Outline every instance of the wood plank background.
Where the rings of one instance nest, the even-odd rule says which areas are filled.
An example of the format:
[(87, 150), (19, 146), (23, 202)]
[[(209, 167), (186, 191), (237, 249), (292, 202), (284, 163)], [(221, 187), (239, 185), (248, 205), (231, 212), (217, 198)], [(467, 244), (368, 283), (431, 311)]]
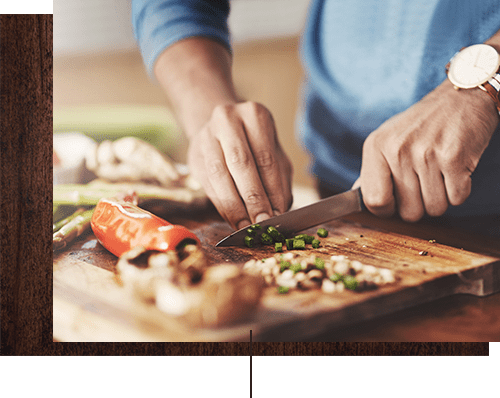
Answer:
[[(53, 15), (0, 15), (0, 104), (1, 220), (1, 355), (238, 355), (250, 355), (249, 343), (93, 343), (54, 343), (52, 337), (52, 245), (50, 239), (52, 184), (52, 94), (53, 76), (52, 35)], [(411, 343), (253, 343), (252, 355), (466, 355), (489, 355), (488, 343)]]

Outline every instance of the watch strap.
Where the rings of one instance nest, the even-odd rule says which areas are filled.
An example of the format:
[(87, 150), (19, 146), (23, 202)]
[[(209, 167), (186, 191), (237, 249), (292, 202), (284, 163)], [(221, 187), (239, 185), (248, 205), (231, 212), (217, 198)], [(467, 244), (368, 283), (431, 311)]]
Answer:
[(500, 115), (500, 73), (496, 73), (495, 75), (482, 85), (488, 94), (493, 100), (496, 106), (499, 113)]

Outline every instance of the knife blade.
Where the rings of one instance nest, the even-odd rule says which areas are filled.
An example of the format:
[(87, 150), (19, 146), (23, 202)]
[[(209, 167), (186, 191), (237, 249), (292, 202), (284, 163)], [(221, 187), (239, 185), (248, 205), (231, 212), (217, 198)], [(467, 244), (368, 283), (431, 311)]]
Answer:
[[(299, 232), (315, 226), (352, 213), (359, 212), (365, 209), (360, 188), (344, 192), (303, 207), (298, 209), (289, 211), (278, 216), (273, 217), (259, 223), (264, 231), (270, 226), (276, 227), (284, 236), (288, 238), (293, 236)], [(247, 234), (248, 225), (224, 238), (215, 245), (216, 247), (231, 246), (244, 246), (244, 238)]]

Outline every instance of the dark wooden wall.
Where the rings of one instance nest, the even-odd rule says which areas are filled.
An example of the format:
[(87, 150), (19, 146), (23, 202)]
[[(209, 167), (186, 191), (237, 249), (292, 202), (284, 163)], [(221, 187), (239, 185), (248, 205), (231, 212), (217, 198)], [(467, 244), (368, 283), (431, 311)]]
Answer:
[[(101, 343), (97, 344), (52, 342), (52, 246), (51, 241), (52, 153), (52, 98), (53, 74), (52, 33), (53, 15), (0, 15), (0, 57), (1, 129), (0, 133), (1, 147), (0, 159), (1, 167), (1, 355), (8, 355), (250, 355), (249, 343), (242, 343), (150, 344)], [(488, 343), (254, 343), (251, 355), (488, 355)]]

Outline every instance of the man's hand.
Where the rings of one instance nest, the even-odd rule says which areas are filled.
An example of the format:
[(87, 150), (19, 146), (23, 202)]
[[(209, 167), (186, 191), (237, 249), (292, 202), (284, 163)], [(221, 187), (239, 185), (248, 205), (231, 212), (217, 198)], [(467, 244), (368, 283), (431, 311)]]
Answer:
[(277, 139), (273, 118), (267, 108), (255, 102), (234, 103), (215, 107), (209, 120), (197, 134), (191, 136), (188, 154), (188, 161), (192, 175), (203, 185), (207, 194), (223, 218), (234, 228), (240, 228), (255, 222), (259, 222), (288, 210), (292, 202), (291, 186), (292, 166), (288, 158), (283, 151)]
[(477, 89), (455, 91), (450, 82), (446, 81), (436, 89), (410, 108), (390, 119), (369, 135), (364, 144), (360, 178), (355, 185), (360, 183), (365, 204), (372, 213), (381, 216), (389, 216), (398, 211), (403, 220), (410, 221), (417, 221), (426, 213), (431, 216), (441, 216), (450, 205), (459, 205), (464, 202), (471, 192), (471, 176), (491, 138), (499, 120), (498, 113), (492, 101), (486, 93)]

